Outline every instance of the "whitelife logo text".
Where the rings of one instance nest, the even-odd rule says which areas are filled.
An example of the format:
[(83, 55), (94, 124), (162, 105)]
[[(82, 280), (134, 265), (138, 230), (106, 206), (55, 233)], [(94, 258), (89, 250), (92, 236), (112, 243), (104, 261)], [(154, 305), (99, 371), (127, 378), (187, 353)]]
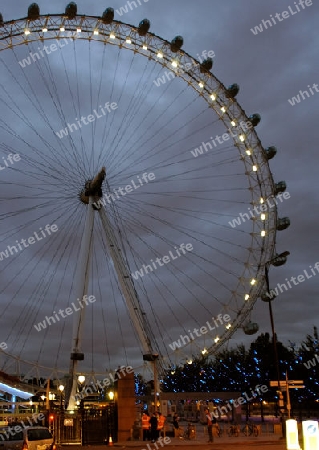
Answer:
[(186, 251), (189, 252), (193, 250), (193, 246), (189, 243), (185, 245), (186, 244), (182, 243), (179, 248), (175, 247), (175, 254), (170, 250), (168, 255), (164, 256), (161, 258), (157, 257), (155, 261), (153, 260), (150, 261), (152, 265), (146, 265), (144, 264), (142, 268), (139, 270), (131, 274), (136, 281), (140, 278), (138, 277), (143, 277), (144, 275), (154, 271), (154, 269), (156, 270), (159, 266), (163, 266), (173, 260), (177, 259), (182, 256), (180, 252), (184, 255), (186, 254)]
[[(101, 118), (107, 115), (105, 108), (108, 113), (118, 108), (117, 103), (113, 102), (110, 105), (110, 102), (106, 102), (103, 108), (100, 104), (98, 111), (95, 109), (93, 111), (94, 114), (90, 114), (85, 117), (81, 116), (81, 119), (75, 118), (76, 123), (67, 123), (67, 127), (55, 133), (60, 139), (66, 136), (75, 131), (78, 131), (79, 128), (82, 128), (82, 124), (84, 125), (88, 125), (93, 122), (97, 119)], [(103, 112), (99, 116), (98, 112)]]
[(51, 233), (58, 231), (58, 226), (55, 224), (51, 225), (47, 224), (44, 228), (44, 230), (40, 227), (39, 231), (32, 234), (34, 235), (26, 239), (21, 239), (20, 242), (17, 240), (15, 241), (17, 245), (11, 245), (13, 246), (8, 245), (5, 251), (0, 252), (0, 262), (5, 258), (9, 258), (10, 255), (16, 254), (22, 251), (29, 246), (34, 244), (38, 241), (40, 241), (44, 238), (51, 235)]
[[(58, 312), (54, 311), (52, 316), (46, 316), (44, 320), (36, 325), (34, 325), (35, 329), (39, 332), (43, 329), (45, 329), (49, 326), (56, 323), (60, 321), (60, 318), (65, 318), (73, 314), (73, 313), (82, 309), (90, 303), (94, 303), (96, 300), (95, 296), (91, 295), (91, 296), (84, 295), (82, 299), (83, 300), (77, 299), (78, 304), (77, 306), (73, 301), (70, 306), (65, 309), (60, 309)], [(80, 305), (80, 308), (76, 307)]]
[(205, 325), (199, 328), (194, 328), (193, 331), (188, 330), (189, 335), (180, 335), (180, 339), (168, 345), (173, 351), (182, 347), (188, 344), (196, 339), (196, 338), (206, 334), (210, 331), (213, 331), (221, 325), (230, 321), (231, 317), (227, 314), (223, 315), (219, 314), (216, 319), (212, 316), (212, 321), (215, 326), (213, 326), (208, 320)]

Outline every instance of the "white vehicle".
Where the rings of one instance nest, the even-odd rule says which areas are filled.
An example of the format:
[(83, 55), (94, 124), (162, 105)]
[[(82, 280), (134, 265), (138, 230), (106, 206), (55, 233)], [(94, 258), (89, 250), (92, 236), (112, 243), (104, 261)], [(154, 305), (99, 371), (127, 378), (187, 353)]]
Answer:
[(53, 437), (48, 428), (44, 427), (36, 426), (31, 426), (22, 428), (21, 426), (14, 426), (10, 427), (5, 427), (0, 430), (0, 450), (56, 450), (56, 445), (55, 445)]

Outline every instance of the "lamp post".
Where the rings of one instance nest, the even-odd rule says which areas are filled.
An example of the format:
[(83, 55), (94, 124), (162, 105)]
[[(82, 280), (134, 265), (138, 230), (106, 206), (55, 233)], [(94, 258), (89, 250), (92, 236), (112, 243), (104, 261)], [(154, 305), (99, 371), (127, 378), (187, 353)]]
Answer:
[[(83, 447), (84, 443), (84, 434), (83, 430), (84, 426), (84, 402), (82, 396), (81, 397), (79, 408), (81, 417), (81, 444)], [(81, 394), (84, 386), (85, 378), (85, 376), (84, 375), (79, 375), (78, 378), (78, 382), (80, 383), (80, 387), (79, 391)]]
[(60, 392), (60, 410), (62, 413), (63, 409), (62, 401), (63, 399), (63, 395), (62, 395), (65, 388), (64, 385), (60, 384), (62, 385), (59, 385), (58, 389)]
[(44, 409), (44, 401), (46, 398), (46, 396), (45, 395), (41, 395), (41, 396), (40, 399), (41, 397), (43, 404), (42, 402), (43, 411)]
[(59, 425), (58, 431), (59, 435), (59, 442), (62, 442), (62, 440), (64, 432), (63, 428), (64, 422), (64, 413), (63, 396), (63, 392), (65, 388), (64, 385), (60, 384), (58, 387), (59, 393), (60, 391), (60, 406)]
[(269, 312), (271, 325), (273, 345), (274, 350), (275, 364), (277, 378), (279, 399), (279, 407), (280, 419), (282, 424), (282, 428), (283, 436), (285, 435), (283, 424), (281, 407), (283, 406), (283, 396), (280, 383), (280, 371), (278, 354), (277, 341), (275, 330), (273, 314), (272, 305), (272, 301), (274, 297), (270, 294), (269, 277), (269, 268), (271, 264), (278, 266), (285, 264), (287, 257), (290, 253), (289, 251), (286, 251), (277, 255), (265, 264), (265, 278), (267, 290), (266, 295), (268, 298)]

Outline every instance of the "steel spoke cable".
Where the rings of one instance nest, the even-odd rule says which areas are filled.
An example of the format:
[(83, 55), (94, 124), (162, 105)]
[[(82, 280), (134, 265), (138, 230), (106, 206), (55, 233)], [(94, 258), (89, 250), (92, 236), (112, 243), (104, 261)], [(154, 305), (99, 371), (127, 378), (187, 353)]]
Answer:
[[(123, 330), (122, 322), (121, 317), (119, 312), (118, 303), (116, 299), (118, 296), (122, 297), (122, 293), (119, 285), (117, 277), (115, 273), (113, 265), (111, 262), (109, 254), (105, 240), (104, 230), (99, 223), (99, 228), (100, 232), (98, 236), (103, 248), (107, 267), (108, 281), (109, 279), (110, 286), (112, 293), (113, 304), (115, 309), (117, 320), (117, 326), (119, 327), (122, 344), (122, 348), (124, 349), (125, 356), (125, 360), (128, 361), (128, 356), (125, 344), (125, 340), (124, 338), (125, 334)], [(115, 292), (115, 285), (117, 289), (117, 295)], [(109, 357), (109, 365), (111, 365), (111, 360)], [(126, 306), (123, 300), (123, 302), (126, 310)], [(102, 309), (103, 313), (104, 315), (104, 309)], [(106, 334), (106, 327), (105, 332)]]
[[(109, 139), (109, 135), (111, 128), (112, 122), (109, 126), (109, 116), (107, 116), (104, 128), (101, 139), (101, 149), (98, 157), (98, 161), (100, 162), (103, 154), (103, 149), (106, 147), (107, 139)], [(117, 49), (117, 54), (115, 66), (113, 76), (110, 92), (110, 102), (112, 102), (114, 94), (115, 89), (115, 85), (117, 78), (119, 64), (120, 54), (120, 48)], [(107, 150), (105, 158), (110, 158), (110, 154)], [(107, 159), (106, 159), (106, 163), (103, 164), (108, 167)], [(110, 144), (109, 147), (110, 149)]]
[[(47, 69), (48, 75), (50, 77), (51, 85), (52, 90), (53, 88), (54, 96), (52, 95), (50, 89), (50, 85), (46, 81), (44, 74), (42, 77), (43, 81), (47, 88), (57, 112), (60, 116), (61, 124), (66, 124), (67, 122), (64, 112), (64, 110), (59, 94), (59, 90), (55, 82), (54, 75), (52, 71), (51, 63), (49, 58), (44, 64)], [(73, 161), (75, 162), (77, 170), (85, 177), (84, 167), (84, 163), (80, 155), (77, 151), (72, 135), (68, 132), (68, 136), (71, 147), (73, 157)], [(67, 79), (69, 83), (69, 81), (65, 64), (64, 67), (64, 75)], [(64, 56), (60, 54), (64, 62)], [(71, 96), (73, 99), (72, 90), (71, 92)], [(57, 140), (57, 136), (55, 135)]]
[[(118, 145), (114, 145), (114, 143), (117, 138), (120, 134), (124, 125), (126, 116), (128, 115), (129, 107), (127, 107), (125, 114), (122, 115), (122, 120), (120, 124), (117, 129), (112, 141), (110, 143), (111, 153), (111, 157), (112, 153), (116, 152), (117, 146)], [(132, 56), (130, 64), (128, 69), (126, 73), (126, 75), (118, 100), (118, 104), (121, 105), (121, 100), (124, 94), (125, 89), (128, 81), (130, 78), (130, 76), (133, 64), (134, 59), (134, 55), (132, 52)], [(113, 114), (111, 119), (110, 128), (112, 128), (114, 120), (115, 120), (115, 114)]]
[[(116, 207), (116, 205), (111, 205), (115, 207), (113, 207), (113, 211), (118, 231), (118, 235), (119, 235), (123, 250), (123, 254), (125, 258), (125, 261), (127, 269), (130, 270), (130, 266), (129, 261), (127, 254), (127, 249), (126, 244), (129, 248), (129, 241), (127, 238), (125, 227), (123, 225), (123, 220)], [(157, 346), (155, 335), (146, 317), (144, 316), (145, 321), (142, 325), (144, 329), (146, 326), (146, 334), (151, 340), (154, 343), (152, 344)], [(131, 278), (132, 283), (134, 287), (137, 302), (140, 310), (143, 311), (139, 296), (135, 288), (134, 280)]]
[[(137, 82), (138, 87), (137, 91), (131, 97), (130, 103), (127, 108), (129, 112), (124, 116), (122, 122), (121, 127), (125, 130), (118, 130), (122, 132), (121, 133), (117, 142), (114, 146), (111, 157), (108, 163), (111, 167), (115, 157), (119, 158), (123, 151), (125, 152), (125, 148), (128, 142), (127, 140), (121, 148), (121, 143), (125, 137), (128, 133), (130, 129), (128, 125), (133, 122), (133, 118), (139, 114), (140, 109), (144, 103), (149, 91), (146, 91), (146, 85), (148, 82), (147, 78), (144, 82), (143, 86), (142, 81), (146, 74), (146, 70), (150, 63), (148, 59), (144, 67), (144, 70), (138, 83)], [(139, 120), (143, 123), (145, 119), (146, 115)], [(135, 132), (130, 135), (130, 140), (137, 130), (134, 126)], [(155, 70), (156, 65), (153, 64), (153, 70)], [(139, 106), (135, 106), (136, 103), (139, 103)]]
[[(31, 149), (41, 158), (48, 164), (47, 166), (43, 165), (43, 172), (45, 173), (48, 167), (52, 169), (54, 169), (54, 167), (50, 167), (49, 162), (50, 164), (50, 157), (44, 154), (33, 146), (32, 144), (32, 146), (22, 138), (14, 132), (10, 130), (12, 130), (5, 122), (7, 129), (6, 131), (14, 137), (21, 141), (24, 144)], [(55, 174), (52, 173), (52, 178), (61, 179), (62, 181), (62, 176), (61, 176), (59, 171), (55, 171)], [(0, 119), (0, 123), (4, 123), (2, 119)], [(1, 125), (0, 128), (4, 128)]]
[[(169, 330), (165, 329), (165, 328), (161, 320), (157, 315), (154, 307), (152, 302), (151, 302), (144, 283), (144, 280), (140, 278), (138, 281), (139, 287), (143, 292), (148, 302), (149, 309), (151, 310), (161, 337), (163, 341), (163, 337), (160, 325), (162, 325), (162, 329), (165, 330), (165, 333), (169, 334)], [(180, 326), (183, 327), (183, 326), (178, 317), (174, 309), (170, 307), (170, 305), (168, 301), (164, 295), (159, 289), (152, 277), (151, 281), (155, 289), (157, 290), (158, 294), (162, 299), (170, 310), (172, 315)], [(137, 260), (142, 265), (144, 261), (140, 255), (135, 250), (130, 243), (130, 241), (127, 237), (126, 241), (127, 245), (130, 249), (130, 253), (135, 264), (136, 264)], [(156, 274), (155, 276), (158, 281), (169, 291), (173, 298), (178, 302), (177, 298), (169, 289), (160, 279)], [(133, 232), (132, 228), (128, 225), (127, 227), (131, 234), (138, 236)]]
[[(151, 107), (150, 107), (145, 111), (144, 116), (140, 117), (140, 123), (133, 128), (133, 132), (130, 135), (126, 141), (122, 146), (123, 151), (128, 147), (128, 143), (130, 143), (130, 148), (133, 137), (136, 135), (137, 132), (141, 131), (140, 135), (135, 141), (135, 143), (139, 141), (141, 136), (143, 136), (143, 129), (141, 130), (142, 126), (145, 122), (146, 118), (150, 117), (151, 114), (156, 107), (160, 98), (165, 95), (168, 89), (169, 89), (169, 85), (167, 85), (164, 90), (165, 91), (161, 94), (159, 93), (157, 97), (153, 103)], [(113, 162), (112, 160), (109, 165), (112, 167)], [(158, 119), (158, 116), (154, 121), (155, 123)], [(160, 68), (159, 71), (161, 70)]]
[[(74, 112), (76, 117), (80, 116), (79, 93), (79, 87), (77, 82), (77, 89), (76, 93), (78, 106), (78, 110), (76, 109), (76, 105), (75, 96), (72, 92), (69, 74), (66, 67), (65, 59), (63, 53), (61, 53), (61, 58), (63, 62), (63, 65), (67, 81), (68, 89), (72, 102)], [(81, 159), (83, 167), (81, 172), (82, 176), (86, 177), (84, 169), (85, 166), (89, 167), (89, 161), (87, 153), (85, 152), (85, 148), (84, 143), (82, 137), (82, 129), (81, 131)], [(73, 41), (73, 53), (75, 57), (76, 74), (78, 74), (78, 70), (77, 63), (75, 48), (75, 41)], [(75, 150), (76, 146), (71, 136), (70, 141), (71, 145)], [(70, 137), (70, 132), (69, 135)]]
[[(162, 131), (168, 126), (166, 125), (171, 125), (177, 119), (176, 115), (173, 119), (170, 119), (166, 122), (161, 127), (157, 129), (155, 133), (150, 131), (151, 135), (148, 137), (143, 135), (144, 140), (138, 139), (131, 143), (131, 149), (130, 156), (132, 156), (138, 152), (152, 140)], [(187, 86), (183, 91), (178, 94), (169, 104), (164, 111), (160, 112), (153, 120), (153, 124), (155, 123), (159, 123), (160, 118), (167, 114), (169, 110), (180, 97), (180, 96), (186, 92)], [(180, 115), (184, 111), (190, 108), (191, 104), (193, 103), (198, 99), (194, 98), (180, 111)], [(148, 149), (148, 152), (152, 152), (152, 149)]]
[[(32, 98), (16, 78), (12, 71), (7, 67), (6, 68), (12, 77), (20, 88), (21, 90), (31, 103), (39, 114), (40, 118), (45, 121), (45, 122), (53, 132), (50, 122), (45, 112), (40, 103), (31, 83), (26, 75), (25, 71), (22, 71), (25, 80), (29, 88), (33, 94)], [(52, 150), (51, 159), (55, 158), (57, 163), (61, 162), (57, 159), (58, 155), (60, 158), (65, 158), (66, 155), (65, 148), (63, 152), (61, 141), (60, 143), (57, 137), (55, 137), (61, 148), (61, 153), (59, 153), (57, 149), (52, 147), (36, 130), (32, 125), (30, 126), (25, 114), (24, 117), (22, 120), (31, 128), (44, 144), (47, 148)], [(54, 104), (54, 99), (51, 94), (48, 84), (45, 79), (41, 70), (40, 65), (37, 65), (38, 72), (41, 74), (42, 79)], [(18, 58), (15, 52), (13, 52), (15, 56), (16, 61), (18, 64)], [(21, 108), (17, 107), (21, 114)], [(6, 65), (3, 62), (1, 58), (2, 65)], [(14, 103), (11, 97), (10, 95), (10, 100)], [(46, 155), (42, 155), (43, 158)], [(5, 93), (9, 96), (7, 92)], [(37, 104), (36, 106), (35, 101)]]
[[(206, 125), (196, 130), (196, 133), (193, 131), (185, 136), (173, 142), (166, 146), (162, 144), (176, 134), (175, 132), (170, 134), (166, 138), (161, 140), (160, 144), (159, 144), (151, 149), (153, 150), (160, 145), (160, 147), (155, 153), (146, 155), (143, 159), (143, 164), (152, 157), (160, 155), (162, 156), (165, 151), (171, 148), (175, 145), (187, 140), (195, 134), (209, 127), (216, 123), (219, 119)], [(172, 160), (174, 164), (180, 164), (180, 163), (192, 161), (194, 157), (185, 158), (184, 160), (180, 160), (176, 161), (176, 158), (181, 155), (184, 155), (194, 149), (193, 145), (192, 147), (183, 150), (178, 153), (174, 153), (169, 155), (166, 159), (158, 161), (155, 165), (148, 166), (145, 170), (154, 170), (159, 167), (162, 168), (164, 163)], [(184, 128), (189, 126), (191, 122), (200, 117), (198, 116), (189, 121), (189, 122), (179, 127), (177, 131), (180, 131)], [(212, 155), (225, 154), (225, 149), (209, 153)], [(207, 110), (203, 110), (201, 114)], [(154, 164), (151, 160), (150, 164)], [(171, 165), (165, 165), (169, 167)], [(138, 160), (133, 161), (137, 162)]]
[[(186, 228), (187, 231), (183, 230), (184, 227), (177, 228), (175, 224), (171, 223), (159, 217), (158, 215), (150, 213), (140, 206), (138, 208), (139, 213), (143, 216), (152, 218), (158, 221), (164, 225), (166, 225), (184, 235), (190, 237), (198, 242), (203, 244), (212, 250), (223, 255), (227, 257), (229, 257), (230, 256), (223, 252), (219, 249), (199, 239), (195, 236), (191, 235), (188, 231), (192, 231)], [(230, 274), (232, 273), (227, 271), (222, 267), (224, 266), (218, 266), (216, 263), (210, 262), (214, 265), (224, 270), (226, 274)], [(233, 256), (232, 255), (231, 259), (236, 262), (241, 263), (241, 261), (237, 258)], [(134, 200), (131, 200), (130, 205), (129, 203), (128, 208), (132, 207)], [(194, 234), (197, 234), (196, 230)]]
[[(54, 240), (45, 241), (44, 246), (39, 248), (30, 260), (36, 259), (41, 255), (42, 251), (44, 257), (49, 249), (50, 250), (55, 244)], [(24, 282), (17, 291), (12, 296), (11, 301), (8, 303), (6, 308), (2, 312), (2, 316), (6, 312), (7, 308), (11, 306), (11, 305), (15, 300), (16, 296), (22, 291)], [(21, 318), (25, 319), (25, 312), (30, 311), (28, 308), (27, 303), (25, 303), (24, 307), (21, 309), (20, 314), (17, 318), (16, 324)], [(34, 269), (30, 269), (30, 266), (22, 268), (18, 275), (25, 269), (29, 269), (29, 273), (27, 274), (26, 279), (30, 276)], [(63, 243), (59, 242), (57, 250), (55, 250), (52, 259), (54, 259), (55, 255), (59, 253), (60, 247)], [(37, 291), (44, 282), (44, 278), (41, 278), (36, 287)], [(41, 264), (41, 257), (36, 263), (36, 267)], [(13, 330), (14, 326), (13, 326), (7, 339), (9, 339)], [(68, 223), (70, 220), (68, 216), (65, 220), (65, 223)], [(47, 271), (48, 273), (50, 269), (50, 265), (48, 265)], [(33, 293), (31, 293), (30, 298), (33, 299)], [(18, 334), (16, 339), (20, 338)], [(64, 215), (61, 213), (60, 218)], [(74, 228), (76, 225), (74, 223)], [(38, 317), (36, 315), (35, 319)]]
[[(193, 264), (208, 277), (212, 277), (215, 283), (221, 283), (218, 279), (214, 277), (207, 271), (192, 260), (192, 264)], [(207, 290), (195, 280), (184, 273), (186, 272), (181, 271), (185, 276), (187, 278), (191, 280), (193, 284), (194, 284), (201, 289), (207, 294), (212, 296), (211, 292)], [(140, 240), (150, 249), (154, 252), (156, 256), (162, 256), (154, 247), (147, 243), (143, 238), (139, 237)], [(173, 242), (166, 238), (166, 236), (158, 236), (156, 233), (155, 235), (168, 245), (173, 246), (174, 244)], [(173, 268), (166, 266), (167, 270), (171, 270), (173, 276), (177, 279), (175, 272), (181, 270), (172, 263)], [(211, 261), (210, 261), (205, 258), (200, 256), (193, 252), (193, 254), (206, 262), (216, 265)], [(201, 302), (198, 297), (195, 297), (201, 305), (202, 307), (206, 309), (206, 312), (210, 312)], [(220, 303), (220, 299), (213, 297), (214, 299)], [(186, 284), (182, 283), (184, 287), (188, 290)], [(186, 259), (190, 260), (191, 259), (186, 256)], [(231, 291), (228, 287), (226, 290)], [(136, 234), (131, 231), (136, 237)]]
[[(7, 280), (2, 289), (3, 293), (11, 284), (14, 280), (16, 276), (20, 274), (20, 271), (12, 276), (12, 278)], [(39, 219), (45, 218), (47, 214), (43, 214), (42, 216), (34, 218), (26, 225), (32, 224), (39, 221)], [(57, 207), (50, 210), (50, 215), (53, 215), (56, 211), (58, 214), (61, 210), (61, 209), (58, 205)], [(6, 266), (5, 270), (7, 270), (14, 261), (14, 259), (11, 259), (11, 260)], [(25, 224), (21, 226), (16, 228), (17, 232), (25, 228), (26, 226)], [(67, 207), (66, 212), (70, 211)], [(63, 215), (64, 211), (60, 214)], [(34, 208), (31, 210), (34, 211)], [(23, 267), (22, 270), (24, 269)]]
[[(122, 300), (123, 304), (127, 311), (127, 307), (125, 302), (123, 296), (119, 283), (118, 278), (115, 273), (113, 266), (112, 266), (107, 258), (107, 263), (109, 278), (111, 285), (113, 301), (117, 317), (117, 323), (119, 328), (122, 341), (122, 345), (124, 350), (126, 361), (128, 361), (128, 357), (126, 349), (123, 329), (120, 316), (118, 305), (116, 299), (115, 301), (116, 296), (115, 295), (114, 284), (116, 285), (118, 294)], [(104, 229), (100, 225), (99, 227), (100, 231), (99, 235), (102, 243), (105, 256), (109, 255), (105, 241)], [(132, 320), (129, 314), (128, 314), (132, 327)], [(139, 347), (141, 348), (141, 344), (142, 343), (138, 342)], [(112, 283), (114, 279), (115, 283)], [(134, 326), (133, 329), (134, 331)]]

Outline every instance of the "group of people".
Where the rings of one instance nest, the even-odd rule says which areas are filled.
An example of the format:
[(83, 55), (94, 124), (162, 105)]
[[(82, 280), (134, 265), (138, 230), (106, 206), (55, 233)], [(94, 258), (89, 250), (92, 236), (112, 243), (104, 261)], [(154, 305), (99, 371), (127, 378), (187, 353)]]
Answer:
[(165, 425), (166, 417), (159, 412), (154, 412), (150, 418), (149, 414), (147, 412), (143, 412), (142, 417), (143, 440), (144, 441), (150, 440), (154, 443), (159, 437), (163, 435), (164, 425)]
[[(159, 436), (163, 436), (164, 427), (166, 419), (160, 412), (154, 412), (150, 418), (149, 414), (147, 412), (143, 412), (142, 417), (143, 441), (147, 441), (150, 440), (154, 443), (159, 437)], [(204, 412), (207, 420), (208, 442), (213, 442), (213, 425), (217, 423), (216, 419), (212, 413), (210, 412), (208, 408), (205, 408)], [(183, 431), (179, 424), (179, 416), (175, 413), (173, 417), (173, 424), (175, 432), (175, 436), (181, 436)]]

